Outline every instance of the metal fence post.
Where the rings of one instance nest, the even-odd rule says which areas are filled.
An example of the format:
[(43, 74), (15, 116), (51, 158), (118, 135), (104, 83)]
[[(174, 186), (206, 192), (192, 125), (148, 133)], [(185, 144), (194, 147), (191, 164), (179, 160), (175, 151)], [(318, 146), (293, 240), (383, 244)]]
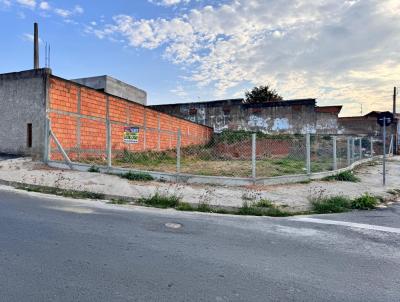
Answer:
[(394, 148), (393, 149), (394, 136), (395, 135), (391, 134), (389, 149), (388, 155), (391, 156), (395, 155), (394, 154), (393, 150)]
[(373, 137), (371, 137), (370, 140), (370, 149), (371, 159), (374, 155), (374, 151), (373, 142)]
[(351, 137), (348, 137), (347, 140), (347, 166), (350, 166), (351, 164)]
[(182, 130), (178, 129), (177, 136), (177, 141), (176, 152), (177, 156), (176, 169), (177, 174), (179, 175), (181, 171), (181, 131)]
[(50, 143), (50, 121), (48, 117), (46, 117), (45, 124), (45, 129), (44, 146), (44, 150), (43, 159), (44, 163), (48, 163), (49, 159)]
[(355, 159), (355, 139), (356, 138), (352, 137), (351, 142), (351, 163), (354, 163)]
[(111, 128), (111, 124), (110, 120), (107, 120), (107, 124), (106, 122), (107, 128), (107, 134), (106, 136), (107, 140), (106, 144), (107, 148), (107, 164), (108, 168), (111, 168), (112, 166), (112, 137)]
[(307, 133), (306, 136), (306, 164), (307, 174), (310, 175), (311, 173), (311, 140), (310, 133)]
[(332, 137), (333, 147), (333, 170), (337, 170), (337, 137), (335, 136)]
[(385, 187), (386, 183), (386, 119), (387, 118), (383, 117), (383, 174), (383, 184)]
[(359, 138), (359, 159), (362, 160), (362, 138)]
[(252, 135), (252, 176), (254, 183), (256, 179), (256, 147), (256, 135), (254, 132)]

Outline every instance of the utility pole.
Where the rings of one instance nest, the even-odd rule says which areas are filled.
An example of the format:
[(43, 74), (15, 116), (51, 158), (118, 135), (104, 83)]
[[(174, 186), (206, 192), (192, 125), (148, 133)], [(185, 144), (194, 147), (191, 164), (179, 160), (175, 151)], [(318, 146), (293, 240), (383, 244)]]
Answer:
[(393, 126), (394, 132), (393, 130), (394, 135), (393, 148), (393, 154), (396, 155), (397, 155), (398, 147), (398, 124), (399, 122), (397, 118), (396, 119), (397, 109), (397, 87), (394, 87), (393, 100), (393, 116), (395, 123), (394, 121), (392, 128)]

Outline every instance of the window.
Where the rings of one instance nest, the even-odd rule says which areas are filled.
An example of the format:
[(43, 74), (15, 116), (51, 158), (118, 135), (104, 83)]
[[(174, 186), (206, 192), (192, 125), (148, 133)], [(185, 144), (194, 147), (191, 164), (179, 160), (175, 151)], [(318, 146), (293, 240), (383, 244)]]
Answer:
[(27, 146), (28, 148), (32, 148), (32, 125), (33, 124), (29, 123), (27, 125)]

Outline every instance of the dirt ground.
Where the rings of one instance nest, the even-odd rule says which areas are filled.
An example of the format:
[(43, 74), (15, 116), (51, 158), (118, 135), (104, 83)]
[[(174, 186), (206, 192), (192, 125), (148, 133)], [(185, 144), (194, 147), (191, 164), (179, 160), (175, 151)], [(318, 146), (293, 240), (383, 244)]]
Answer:
[(13, 159), (0, 161), (0, 180), (20, 182), (29, 184), (56, 187), (61, 189), (87, 191), (112, 195), (125, 196), (133, 198), (147, 197), (155, 193), (180, 195), (183, 201), (194, 204), (205, 203), (216, 206), (239, 207), (246, 201), (256, 201), (262, 199), (266, 199), (289, 210), (300, 211), (309, 209), (309, 201), (310, 197), (322, 195), (322, 196), (343, 195), (350, 197), (356, 197), (366, 193), (384, 197), (390, 197), (389, 190), (400, 189), (400, 157), (390, 159), (387, 165), (387, 184), (385, 188), (382, 184), (382, 166), (378, 164), (367, 164), (357, 169), (356, 173), (361, 179), (360, 183), (315, 181), (309, 183), (267, 186), (232, 187), (202, 185), (190, 185), (155, 182), (137, 182), (129, 181), (113, 175), (52, 169), (40, 163), (33, 162), (29, 159)]

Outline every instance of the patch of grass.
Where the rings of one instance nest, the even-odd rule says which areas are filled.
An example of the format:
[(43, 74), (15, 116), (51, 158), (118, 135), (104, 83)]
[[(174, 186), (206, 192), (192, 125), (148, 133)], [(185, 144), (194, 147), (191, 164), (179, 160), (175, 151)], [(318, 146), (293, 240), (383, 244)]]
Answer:
[(320, 214), (333, 213), (337, 213), (346, 212), (350, 210), (351, 206), (351, 199), (348, 198), (343, 196), (332, 196), (330, 197), (320, 197), (312, 199), (311, 202), (312, 208), (314, 212)]
[(306, 179), (308, 180), (304, 180), (296, 182), (296, 184), (309, 184), (313, 181), (310, 179)]
[(35, 192), (39, 193), (55, 195), (60, 196), (77, 199), (105, 199), (105, 194), (91, 192), (85, 191), (80, 191), (66, 190), (57, 188), (49, 187), (45, 187), (23, 186), (16, 186), (16, 188), (30, 192)]
[(270, 208), (274, 207), (273, 203), (270, 201), (266, 199), (262, 199), (257, 202), (255, 203), (254, 204), (255, 207), (264, 208)]
[(208, 203), (202, 202), (200, 203), (199, 203), (196, 209), (196, 211), (203, 212), (214, 212), (214, 211), (211, 206)]
[(292, 214), (288, 212), (282, 210), (274, 206), (269, 205), (268, 207), (266, 207), (260, 206), (265, 203), (257, 204), (258, 203), (253, 204), (249, 204), (249, 203), (245, 201), (242, 206), (235, 214), (239, 215), (258, 216), (265, 216), (280, 217), (284, 217), (291, 216)]
[(338, 181), (355, 182), (359, 182), (361, 181), (359, 177), (355, 176), (353, 172), (351, 171), (345, 171), (338, 174), (326, 177), (322, 180), (329, 181)]
[(157, 191), (154, 195), (147, 197), (143, 197), (139, 199), (138, 198), (138, 203), (141, 204), (155, 207), (160, 208), (174, 208), (178, 206), (181, 200), (181, 197), (177, 195), (172, 194), (172, 195), (165, 194), (161, 194)]
[(185, 202), (179, 202), (179, 203), (175, 208), (176, 210), (181, 211), (196, 211), (196, 208), (189, 204)]
[(129, 204), (129, 201), (122, 199), (113, 199), (108, 203), (112, 204), (121, 205), (125, 204)]
[(100, 173), (100, 169), (94, 165), (92, 165), (88, 170), (88, 172), (95, 173)]
[(379, 202), (378, 198), (369, 194), (365, 194), (355, 199), (351, 202), (351, 207), (354, 209), (367, 210), (375, 208), (376, 206)]
[(151, 181), (155, 179), (150, 175), (150, 174), (142, 172), (134, 172), (130, 171), (126, 173), (121, 175), (119, 175), (123, 178), (134, 181)]
[(170, 163), (176, 163), (176, 155), (173, 154), (166, 151), (158, 152), (150, 151), (138, 153), (127, 151), (129, 150), (124, 150), (121, 156), (117, 157), (116, 161), (122, 163), (137, 164), (147, 166), (157, 166), (161, 164)]

